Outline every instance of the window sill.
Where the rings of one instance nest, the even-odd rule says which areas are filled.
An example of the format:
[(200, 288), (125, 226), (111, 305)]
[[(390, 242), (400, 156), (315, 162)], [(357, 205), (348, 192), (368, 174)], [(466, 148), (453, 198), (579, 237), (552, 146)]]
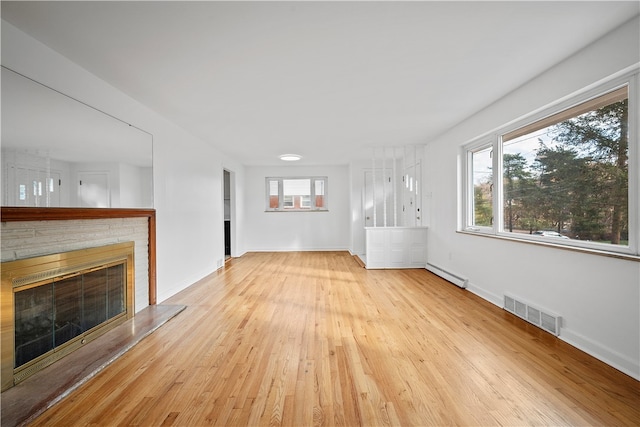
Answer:
[(497, 239), (501, 240), (547, 247), (563, 250), (608, 257), (631, 261), (640, 262), (640, 256), (631, 254), (627, 254), (609, 251), (600, 250), (591, 248), (587, 248), (557, 244), (545, 241), (537, 241), (515, 238), (502, 235), (489, 234), (479, 231), (457, 230), (457, 233), (475, 236)]
[(298, 213), (303, 212), (301, 213), (321, 212), (329, 212), (329, 210), (327, 209), (282, 209), (274, 210), (276, 209), (272, 210), (266, 210), (263, 212), (270, 213)]

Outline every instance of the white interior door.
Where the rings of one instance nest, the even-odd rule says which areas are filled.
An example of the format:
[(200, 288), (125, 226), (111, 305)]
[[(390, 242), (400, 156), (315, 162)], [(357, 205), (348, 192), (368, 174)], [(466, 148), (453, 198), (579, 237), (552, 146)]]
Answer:
[(60, 206), (60, 194), (61, 176), (60, 172), (54, 171), (46, 171), (36, 168), (17, 165), (10, 165), (8, 172), (8, 193), (6, 201), (8, 205), (13, 206), (50, 207), (56, 207)]
[(422, 226), (421, 191), (423, 190), (420, 188), (421, 178), (421, 162), (419, 161), (410, 165), (405, 168), (405, 172), (403, 180), (403, 202), (404, 224), (408, 226)]
[(16, 206), (36, 206), (34, 197), (32, 184), (31, 184), (34, 171), (28, 168), (19, 166), (12, 166), (9, 181), (9, 186), (11, 190), (9, 194), (10, 199), (8, 204)]
[(46, 187), (47, 207), (60, 207), (60, 195), (62, 183), (61, 180), (61, 173), (52, 171), (49, 175), (50, 176), (45, 179)]

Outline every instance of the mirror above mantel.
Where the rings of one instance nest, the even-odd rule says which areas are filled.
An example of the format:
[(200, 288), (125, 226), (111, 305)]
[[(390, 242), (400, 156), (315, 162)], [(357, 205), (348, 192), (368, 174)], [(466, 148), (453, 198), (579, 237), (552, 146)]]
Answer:
[(2, 162), (2, 206), (113, 208), (153, 208), (152, 135), (124, 121), (109, 115), (51, 88), (2, 66), (2, 130), (1, 134)]

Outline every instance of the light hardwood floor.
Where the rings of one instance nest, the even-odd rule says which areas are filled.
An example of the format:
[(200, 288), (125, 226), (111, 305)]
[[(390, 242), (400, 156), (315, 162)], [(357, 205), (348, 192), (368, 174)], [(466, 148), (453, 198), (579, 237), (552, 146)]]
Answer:
[(422, 270), (369, 271), (362, 268), (345, 252), (250, 253), (228, 262), (224, 268), (172, 298), (166, 303), (187, 304), (187, 309), (35, 421), (34, 425), (141, 425), (145, 426), (258, 425), (407, 425), (640, 425), (640, 383), (477, 297)]

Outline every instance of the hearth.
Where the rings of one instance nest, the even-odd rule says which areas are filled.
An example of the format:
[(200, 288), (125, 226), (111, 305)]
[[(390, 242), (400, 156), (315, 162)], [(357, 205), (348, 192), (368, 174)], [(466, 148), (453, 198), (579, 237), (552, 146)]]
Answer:
[(41, 369), (51, 364), (134, 315), (134, 245), (132, 241), (110, 245), (2, 263), (2, 286), (1, 290), (2, 312), (1, 320), (2, 340), (2, 392)]

